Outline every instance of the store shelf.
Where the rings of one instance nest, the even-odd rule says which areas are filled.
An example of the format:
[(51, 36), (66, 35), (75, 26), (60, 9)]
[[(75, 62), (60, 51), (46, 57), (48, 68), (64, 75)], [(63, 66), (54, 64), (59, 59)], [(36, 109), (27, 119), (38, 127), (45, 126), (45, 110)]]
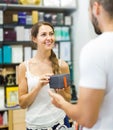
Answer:
[(4, 128), (8, 128), (8, 125), (0, 125), (0, 129)]
[(7, 108), (9, 107), (5, 108), (7, 107), (0, 108), (0, 111), (13, 110), (21, 109), (20, 108), (20, 106), (14, 106), (16, 107), (11, 107)]
[[(5, 29), (5, 31), (9, 29), (10, 30), (16, 28), (16, 26), (24, 26), (25, 30), (27, 27), (28, 29), (31, 28), (31, 25), (19, 25), (18, 23), (12, 22), (12, 19), (13, 13), (16, 14), (18, 14), (19, 11), (27, 12), (28, 14), (32, 14), (32, 11), (36, 10), (40, 12), (47, 13), (55, 13), (53, 14), (59, 13), (63, 13), (64, 16), (72, 16), (72, 13), (76, 11), (76, 7), (49, 7), (34, 5), (29, 5), (11, 4), (0, 4), (0, 10), (4, 11), (3, 12), (3, 19), (4, 23), (1, 25), (0, 26), (3, 30), (4, 31)], [(13, 130), (20, 130), (20, 129), (24, 130), (25, 126), (24, 120), (24, 117), (20, 117), (18, 122), (16, 122), (18, 119), (18, 117), (15, 118), (16, 115), (20, 116), (24, 116), (25, 112), (24, 114), (25, 111), (20, 109), (20, 106), (15, 106), (17, 107), (11, 107), (5, 108), (7, 107), (1, 108), (0, 107), (0, 111), (7, 111), (8, 115), (8, 125), (2, 125), (1, 124), (0, 129)], [(29, 47), (30, 45), (33, 51), (34, 48), (31, 42), (32, 41), (21, 41), (9, 40), (9, 41), (2, 39), (4, 40), (0, 42), (0, 46), (2, 49), (4, 45), (5, 45), (13, 46), (22, 45), (23, 49), (23, 54), (24, 52), (24, 47)], [(58, 50), (60, 53), (59, 47), (60, 49), (60, 44), (62, 44), (62, 42), (70, 42), (71, 46), (70, 49), (70, 53), (74, 53), (72, 51), (73, 38), (72, 40), (72, 38), (71, 31), (73, 30), (72, 25), (73, 24), (68, 25), (62, 24), (64, 25), (57, 25), (57, 24), (53, 26), (57, 27), (58, 26), (60, 28), (66, 27), (69, 28), (70, 39), (65, 41), (66, 40), (58, 40), (57, 38), (56, 42), (58, 45)], [(16, 66), (19, 64), (15, 62), (16, 63), (12, 63), (6, 64), (4, 63), (0, 64), (1, 69), (2, 68), (6, 68), (7, 71), (7, 68), (13, 68), (13, 71), (14, 69), (16, 74)], [(72, 66), (73, 64), (72, 54), (71, 55), (71, 59), (68, 63), (71, 67), (70, 67), (72, 71), (73, 66)], [(72, 100), (71, 99), (71, 103), (75, 104), (78, 101)], [(71, 79), (73, 82), (73, 78)], [(23, 113), (23, 114), (21, 113), (22, 111)], [(23, 128), (20, 127), (22, 126)], [(73, 72), (72, 75), (73, 76)], [(23, 127), (22, 125), (23, 123)], [(73, 21), (73, 18), (72, 19)], [(23, 122), (20, 122), (21, 121)]]
[(16, 10), (20, 9), (18, 10), (22, 9), (20, 10), (28, 10), (26, 9), (31, 10), (29, 9), (34, 10), (35, 10), (35, 9), (39, 11), (52, 11), (50, 10), (55, 11), (59, 12), (57, 11), (62, 12), (62, 11), (65, 12), (70, 12), (68, 11), (73, 12), (76, 10), (76, 7), (55, 7), (51, 6), (53, 7), (49, 6), (48, 7), (44, 6), (32, 5), (27, 5), (15, 4), (0, 4), (0, 9), (5, 9), (3, 10), (8, 9), (12, 9), (12, 8)]

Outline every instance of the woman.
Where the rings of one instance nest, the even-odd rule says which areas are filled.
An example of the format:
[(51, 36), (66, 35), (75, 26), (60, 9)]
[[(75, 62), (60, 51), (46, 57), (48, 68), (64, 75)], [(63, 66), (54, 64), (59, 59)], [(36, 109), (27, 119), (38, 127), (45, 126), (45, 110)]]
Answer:
[[(37, 52), (35, 56), (29, 60), (22, 63), (19, 66), (18, 76), (19, 80), (19, 103), (21, 108), (26, 109), (27, 107), (26, 118), (26, 124), (27, 130), (49, 129), (51, 129), (55, 130), (58, 126), (59, 124), (63, 124), (65, 120), (65, 114), (62, 110), (57, 108), (52, 105), (51, 100), (48, 94), (50, 76), (54, 74), (58, 74), (69, 73), (69, 69), (68, 64), (64, 61), (60, 59), (58, 59), (52, 49), (53, 49), (55, 42), (54, 29), (52, 25), (50, 23), (46, 22), (39, 22), (32, 26), (31, 33), (32, 40), (37, 46)], [(70, 88), (69, 86), (63, 89), (53, 90), (60, 94), (68, 101), (70, 101), (71, 96), (70, 92)]]

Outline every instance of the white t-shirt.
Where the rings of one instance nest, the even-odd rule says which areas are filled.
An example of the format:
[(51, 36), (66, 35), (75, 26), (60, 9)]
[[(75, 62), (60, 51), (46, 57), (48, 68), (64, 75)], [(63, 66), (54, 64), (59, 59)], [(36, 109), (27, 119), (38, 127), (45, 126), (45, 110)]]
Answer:
[(83, 128), (83, 130), (113, 130), (113, 90), (113, 32), (106, 32), (102, 34), (95, 39), (89, 42), (82, 50), (80, 58), (80, 79), (79, 86), (88, 87), (88, 88), (97, 89), (105, 89), (105, 94), (103, 102), (101, 106), (97, 122), (96, 123), (93, 127), (89, 129), (87, 128)]
[[(48, 84), (42, 88), (38, 94), (35, 100), (29, 107), (27, 110), (26, 114), (26, 118), (27, 128), (32, 129), (42, 128), (51, 127), (55, 125), (55, 124), (62, 123), (59, 121), (63, 121), (65, 116), (66, 116), (66, 115), (63, 110), (60, 109), (54, 106), (51, 102), (51, 98), (48, 93), (48, 91), (49, 87), (50, 89), (49, 84)], [(29, 70), (29, 65), (27, 60), (25, 63), (27, 69), (26, 74), (26, 76), (28, 84), (28, 92), (30, 92), (31, 91), (33, 87), (37, 85), (39, 80), (39, 77), (32, 74)]]

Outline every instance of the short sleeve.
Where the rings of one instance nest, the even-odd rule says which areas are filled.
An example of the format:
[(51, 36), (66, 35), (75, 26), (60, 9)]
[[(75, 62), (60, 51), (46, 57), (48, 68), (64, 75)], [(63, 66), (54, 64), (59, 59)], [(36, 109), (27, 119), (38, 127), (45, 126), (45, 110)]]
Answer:
[(97, 48), (95, 44), (90, 44), (88, 45), (82, 49), (80, 57), (80, 77), (79, 86), (91, 88), (98, 89), (104, 89), (106, 85), (106, 77), (104, 65), (104, 59), (103, 54), (100, 54), (100, 51), (98, 46)]

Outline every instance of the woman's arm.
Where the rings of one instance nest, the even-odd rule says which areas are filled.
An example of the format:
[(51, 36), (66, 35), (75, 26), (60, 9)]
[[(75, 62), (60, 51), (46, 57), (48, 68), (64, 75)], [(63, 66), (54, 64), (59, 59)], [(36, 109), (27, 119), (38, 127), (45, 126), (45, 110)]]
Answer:
[(41, 87), (42, 86), (38, 85), (32, 89), (32, 91), (28, 93), (28, 87), (27, 80), (25, 75), (26, 73), (26, 69), (24, 61), (23, 64), (22, 62), (19, 66), (18, 73), (18, 78), (19, 88), (18, 92), (19, 98), (19, 104), (22, 108), (26, 108), (32, 104), (35, 99), (38, 92), (40, 91)]
[(28, 87), (27, 80), (25, 74), (26, 76), (26, 69), (24, 61), (23, 63), (19, 65), (18, 76), (19, 88), (18, 92), (19, 98), (19, 103), (22, 108), (26, 108), (31, 105), (34, 101), (37, 95), (42, 87), (49, 83), (49, 74), (42, 75), (39, 77), (39, 81), (36, 86), (34, 86), (32, 90), (28, 93)]

